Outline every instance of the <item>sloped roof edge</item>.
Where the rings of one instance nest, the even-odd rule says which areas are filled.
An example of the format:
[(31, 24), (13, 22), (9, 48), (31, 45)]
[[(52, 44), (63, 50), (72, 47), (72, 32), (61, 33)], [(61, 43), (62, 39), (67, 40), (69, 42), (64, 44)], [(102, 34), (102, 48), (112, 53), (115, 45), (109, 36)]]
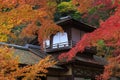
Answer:
[(64, 22), (71, 20), (75, 21), (81, 24), (83, 24), (90, 27), (91, 28), (97, 29), (96, 28), (96, 27), (90, 25), (81, 21), (79, 21), (71, 17), (66, 17), (68, 18), (62, 19), (56, 22), (57, 25), (58, 23), (58, 25)]
[(28, 48), (24, 46), (14, 45), (16, 44), (11, 44), (3, 42), (0, 42), (0, 45), (11, 47), (13, 47), (19, 49), (28, 50)]

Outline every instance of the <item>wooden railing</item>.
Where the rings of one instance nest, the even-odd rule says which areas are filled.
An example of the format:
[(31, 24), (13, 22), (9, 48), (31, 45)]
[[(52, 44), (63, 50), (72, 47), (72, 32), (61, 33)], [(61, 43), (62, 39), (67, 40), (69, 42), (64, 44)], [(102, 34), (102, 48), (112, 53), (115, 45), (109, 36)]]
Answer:
[(50, 49), (61, 48), (67, 47), (71, 47), (75, 46), (76, 42), (74, 41), (66, 41), (68, 42), (64, 42), (53, 44), (50, 46), (46, 45), (46, 49)]

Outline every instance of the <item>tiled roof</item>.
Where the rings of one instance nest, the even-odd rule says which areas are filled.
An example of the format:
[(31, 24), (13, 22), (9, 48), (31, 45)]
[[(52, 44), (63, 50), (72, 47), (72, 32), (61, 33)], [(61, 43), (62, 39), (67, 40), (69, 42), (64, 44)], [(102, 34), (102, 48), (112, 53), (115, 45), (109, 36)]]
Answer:
[(36, 55), (30, 51), (28, 50), (17, 49), (15, 48), (14, 56), (18, 56), (19, 58), (20, 63), (23, 64), (33, 64), (38, 63), (41, 58), (42, 60), (42, 58)]
[[(38, 61), (44, 57), (37, 56), (39, 55), (34, 54), (34, 52), (30, 51), (28, 47), (24, 46), (15, 45), (13, 44), (9, 44), (1, 42), (0, 41), (0, 45), (7, 45), (9, 47), (13, 47), (15, 51), (14, 54), (15, 57), (16, 55), (19, 59), (19, 63), (22, 64), (34, 64), (38, 62), (40, 62)], [(39, 54), (43, 54), (41, 53), (39, 52)]]
[[(14, 54), (14, 56), (19, 58), (19, 62), (20, 64), (24, 64), (31, 65), (39, 62), (39, 61), (47, 56), (47, 54), (42, 52), (41, 50), (37, 48), (33, 45), (29, 47), (30, 46), (25, 47), (27, 46), (21, 46), (12, 44), (8, 44), (6, 43), (0, 42), (0, 45), (7, 45), (9, 47), (13, 47), (15, 51)], [(60, 66), (55, 65), (49, 68), (58, 69), (65, 69)]]

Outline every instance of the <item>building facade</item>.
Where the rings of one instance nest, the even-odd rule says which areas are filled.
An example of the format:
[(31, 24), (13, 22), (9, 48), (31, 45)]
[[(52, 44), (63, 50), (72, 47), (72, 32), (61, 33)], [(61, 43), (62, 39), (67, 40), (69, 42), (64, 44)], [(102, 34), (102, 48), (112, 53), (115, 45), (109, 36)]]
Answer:
[[(95, 76), (100, 74), (102, 73), (104, 68), (102, 63), (96, 61), (95, 57), (93, 56), (97, 53), (96, 52), (95, 48), (87, 48), (87, 46), (84, 52), (79, 54), (79, 53), (73, 58), (74, 59), (68, 62), (64, 60), (59, 62), (59, 63), (56, 65), (61, 67), (61, 69), (49, 69), (49, 73), (48, 73), (46, 78), (42, 79), (45, 80), (95, 80)], [(79, 21), (75, 20), (71, 18), (66, 18), (68, 19), (59, 20), (61, 21), (56, 22), (56, 24), (62, 27), (64, 31), (65, 32), (59, 32), (54, 35), (51, 35), (49, 40), (46, 40), (45, 42), (45, 46), (46, 44), (44, 51), (47, 54), (49, 54), (53, 56), (57, 59), (58, 57), (61, 53), (69, 51), (72, 47), (74, 47), (77, 42), (81, 40), (82, 36), (87, 33), (89, 33), (95, 30), (97, 28), (88, 25)], [(31, 44), (35, 45), (39, 45), (38, 44), (37, 40), (33, 40), (31, 43)]]
[(24, 46), (13, 45), (13, 44), (0, 43), (0, 45), (7, 45), (15, 48), (15, 55), (20, 57), (20, 64), (34, 64), (38, 62), (41, 59), (47, 56), (47, 55), (51, 55), (59, 62), (56, 65), (48, 69), (49, 71), (46, 77), (42, 77), (42, 80), (95, 80), (95, 76), (101, 74), (103, 71), (104, 67), (103, 67), (104, 61), (100, 61), (99, 59), (95, 57), (96, 51), (96, 50), (97, 49), (93, 48), (86, 47), (84, 52), (82, 53), (77, 53), (77, 54), (72, 60), (68, 62), (65, 60), (58, 61), (58, 57), (61, 53), (69, 51), (71, 48), (75, 46), (77, 42), (81, 40), (82, 36), (87, 33), (89, 33), (95, 30), (96, 28), (93, 27), (79, 21), (75, 20), (71, 18), (67, 18), (62, 20), (61, 20), (55, 23), (58, 25), (62, 27), (64, 31), (63, 33), (59, 32), (54, 35), (51, 35), (49, 40), (46, 40), (45, 43), (45, 47), (43, 51), (42, 49), (41, 51), (40, 46), (38, 43), (37, 38), (32, 41)]

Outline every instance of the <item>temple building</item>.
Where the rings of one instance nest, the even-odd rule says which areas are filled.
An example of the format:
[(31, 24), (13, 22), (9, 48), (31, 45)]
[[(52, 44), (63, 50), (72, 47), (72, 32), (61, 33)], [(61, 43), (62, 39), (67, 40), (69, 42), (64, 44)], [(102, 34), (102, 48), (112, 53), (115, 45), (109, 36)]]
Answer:
[[(105, 61), (102, 61), (101, 63), (101, 59), (98, 58), (100, 57), (96, 57), (95, 54), (97, 53), (95, 48), (90, 48), (86, 47), (85, 51), (82, 53), (77, 53), (77, 54), (71, 61), (67, 62), (66, 61), (60, 62), (56, 66), (60, 68), (53, 69), (49, 69), (49, 73), (47, 75), (46, 80), (94, 80), (96, 75), (98, 75), (102, 73), (104, 68), (103, 66)], [(88, 25), (86, 24), (71, 18), (66, 18), (61, 20), (55, 23), (60, 26), (61, 26), (64, 31), (65, 32), (59, 32), (54, 35), (51, 35), (49, 40), (47, 40), (45, 41), (45, 45), (44, 54), (49, 54), (53, 56), (57, 59), (58, 57), (61, 53), (69, 51), (72, 47), (74, 47), (77, 42), (80, 41), (84, 34), (89, 33), (95, 30), (97, 28)], [(37, 39), (36, 39), (30, 42), (32, 43), (30, 44), (39, 46)]]
[[(46, 40), (45, 43), (45, 47), (43, 51), (42, 49), (41, 51), (40, 46), (38, 43), (37, 38), (33, 40), (28, 44), (27, 44), (24, 46), (20, 46), (11, 44), (7, 45), (15, 48), (15, 55), (18, 55), (20, 58), (20, 64), (34, 64), (38, 62), (41, 59), (47, 56), (48, 55), (52, 55), (57, 61), (58, 59), (58, 64), (48, 69), (49, 71), (47, 75), (48, 76), (41, 79), (44, 80), (95, 80), (95, 76), (100, 74), (103, 73), (104, 66), (103, 66), (105, 62), (103, 59), (103, 61), (98, 57), (94, 55), (97, 53), (95, 48), (93, 46), (92, 48), (86, 47), (84, 52), (82, 53), (77, 53), (77, 54), (72, 60), (68, 62), (64, 60), (59, 62), (58, 57), (61, 53), (69, 51), (72, 47), (74, 47), (77, 42), (81, 40), (82, 36), (87, 33), (89, 33), (95, 30), (97, 28), (88, 25), (86, 24), (71, 18), (66, 18), (61, 20), (57, 22), (56, 23), (56, 24), (62, 27), (64, 31), (63, 33), (59, 32), (54, 35), (51, 35), (49, 40)], [(2, 45), (6, 44), (4, 43), (0, 43)]]

